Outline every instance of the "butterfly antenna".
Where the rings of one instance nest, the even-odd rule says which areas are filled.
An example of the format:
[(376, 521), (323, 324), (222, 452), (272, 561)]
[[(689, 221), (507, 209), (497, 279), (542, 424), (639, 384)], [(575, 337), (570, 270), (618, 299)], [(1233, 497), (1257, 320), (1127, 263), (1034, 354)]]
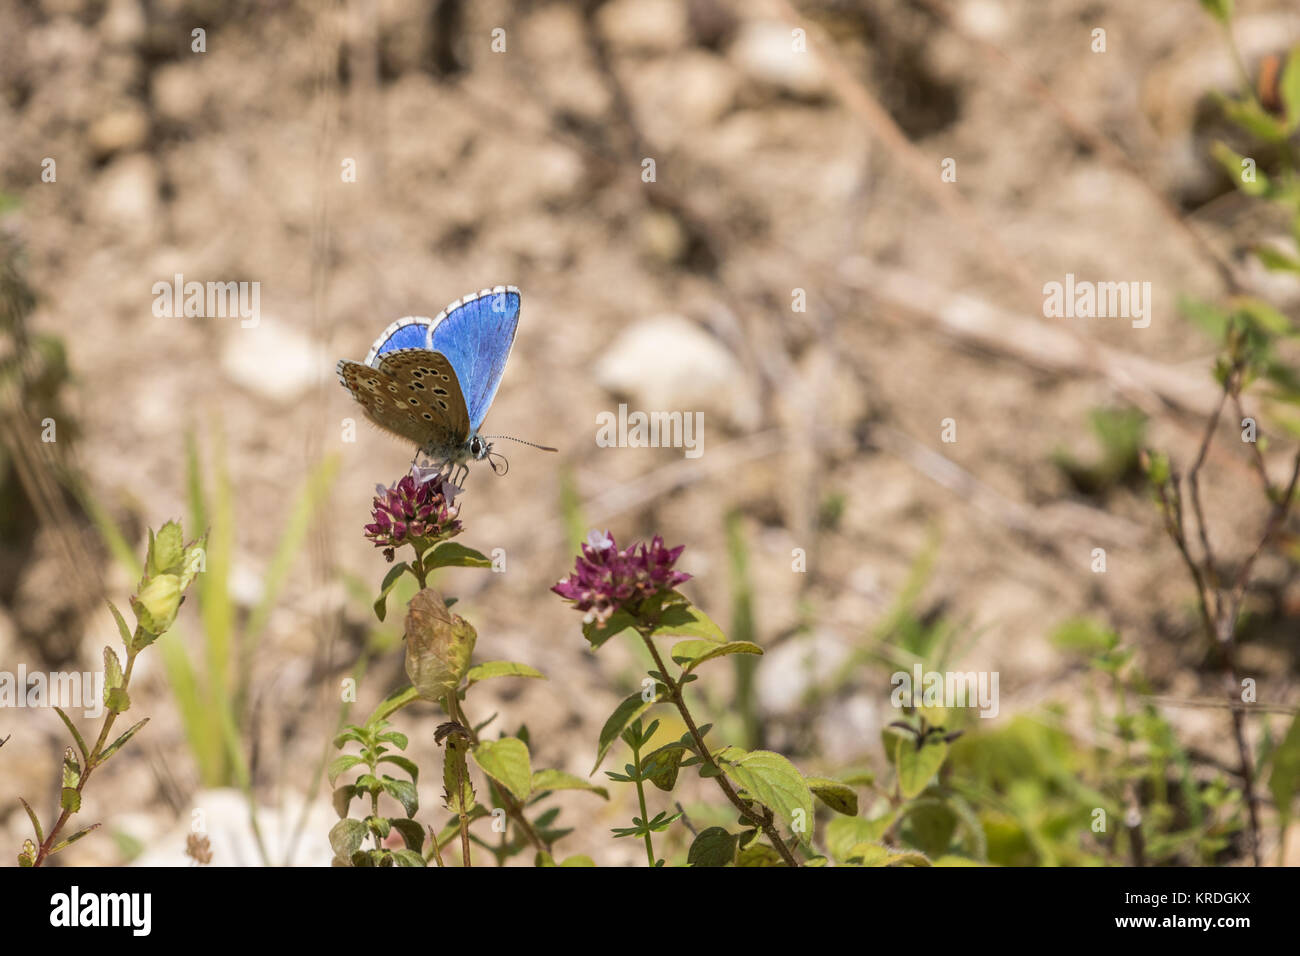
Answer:
[(491, 436), (480, 436), (487, 439), (506, 439), (544, 451), (551, 452), (558, 452), (557, 448), (546, 446), (540, 444), (527, 441), (510, 436), (497, 435)]

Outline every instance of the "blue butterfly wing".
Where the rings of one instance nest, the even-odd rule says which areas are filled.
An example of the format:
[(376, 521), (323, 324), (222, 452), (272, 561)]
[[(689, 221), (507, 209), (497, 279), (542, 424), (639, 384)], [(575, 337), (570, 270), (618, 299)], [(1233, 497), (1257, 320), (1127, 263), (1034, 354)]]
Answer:
[(498, 286), (467, 296), (451, 305), (434, 320), (426, 347), (441, 353), (449, 359), (460, 383), (469, 415), (471, 434), (477, 433), (497, 392), (516, 333), (521, 305), (520, 291), (514, 286)]
[(366, 357), (364, 364), (376, 367), (376, 359), (385, 353), (406, 348), (426, 348), (428, 332), (433, 320), (422, 316), (408, 316), (397, 320), (388, 326), (375, 341)]

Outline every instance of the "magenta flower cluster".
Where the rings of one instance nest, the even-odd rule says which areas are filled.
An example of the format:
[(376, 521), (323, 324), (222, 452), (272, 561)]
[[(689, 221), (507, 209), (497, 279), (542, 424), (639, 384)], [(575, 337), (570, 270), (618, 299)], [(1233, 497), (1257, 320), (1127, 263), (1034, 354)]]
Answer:
[(603, 622), (620, 610), (634, 611), (644, 599), (675, 587), (691, 578), (690, 574), (673, 570), (673, 566), (684, 549), (684, 545), (668, 550), (660, 536), (655, 536), (649, 544), (635, 544), (622, 551), (608, 532), (592, 532), (576, 560), (574, 572), (552, 587), (552, 591), (572, 602), (575, 608), (588, 613), (590, 618)]
[(446, 492), (452, 490), (449, 485), (446, 489), (441, 474), (420, 482), (408, 474), (390, 489), (382, 489), (373, 502), (373, 523), (365, 525), (365, 534), (378, 547), (390, 549), (422, 539), (431, 542), (452, 537), (463, 529), (457, 515), (459, 509), (451, 503)]

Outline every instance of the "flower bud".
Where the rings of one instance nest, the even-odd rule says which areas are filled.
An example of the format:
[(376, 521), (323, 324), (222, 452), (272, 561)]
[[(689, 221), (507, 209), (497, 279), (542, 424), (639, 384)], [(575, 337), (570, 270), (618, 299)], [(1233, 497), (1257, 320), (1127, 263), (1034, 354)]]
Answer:
[(132, 598), (132, 607), (142, 628), (155, 636), (164, 633), (172, 624), (178, 611), (181, 595), (180, 580), (175, 574), (159, 574), (147, 582), (138, 595)]

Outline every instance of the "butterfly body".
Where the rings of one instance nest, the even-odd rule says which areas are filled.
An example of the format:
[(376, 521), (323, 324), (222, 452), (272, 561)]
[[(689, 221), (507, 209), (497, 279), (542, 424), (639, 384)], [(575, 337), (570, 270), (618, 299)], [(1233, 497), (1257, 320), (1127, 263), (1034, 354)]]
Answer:
[(447, 306), (437, 317), (407, 316), (392, 323), (374, 342), (363, 363), (341, 360), (337, 367), (340, 382), (362, 406), (369, 418), (380, 428), (414, 443), (426, 457), (452, 467), (489, 456), (492, 446), (478, 432), (497, 391), (515, 337), (521, 305), (520, 291), (514, 286), (499, 286), (468, 295)]

